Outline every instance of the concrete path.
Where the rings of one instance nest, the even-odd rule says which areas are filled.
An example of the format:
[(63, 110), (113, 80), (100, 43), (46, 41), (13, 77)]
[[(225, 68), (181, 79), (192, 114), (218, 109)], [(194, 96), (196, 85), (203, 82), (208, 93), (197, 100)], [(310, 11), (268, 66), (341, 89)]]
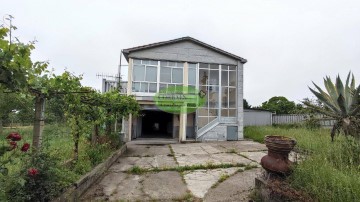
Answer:
[(266, 147), (262, 144), (251, 141), (217, 142), (201, 143), (175, 144), (162, 145), (160, 144), (143, 144), (144, 141), (129, 142), (127, 152), (119, 158), (115, 164), (111, 166), (104, 177), (97, 183), (90, 188), (82, 197), (82, 201), (192, 201), (249, 201), (248, 195), (254, 186), (255, 176), (260, 174), (261, 170), (259, 163), (262, 156), (266, 155)]

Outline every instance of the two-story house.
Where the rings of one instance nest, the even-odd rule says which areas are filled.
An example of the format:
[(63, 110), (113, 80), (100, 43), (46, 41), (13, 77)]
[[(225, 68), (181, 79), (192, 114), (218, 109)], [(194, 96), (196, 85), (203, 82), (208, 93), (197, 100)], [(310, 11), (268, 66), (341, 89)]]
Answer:
[[(184, 37), (168, 41), (161, 42), (125, 49), (122, 52), (128, 63), (128, 75), (126, 86), (126, 93), (129, 95), (135, 95), (143, 110), (142, 116), (136, 117), (131, 117), (123, 122), (123, 126), (126, 141), (130, 141), (139, 137), (158, 137), (179, 139), (179, 141), (192, 140), (202, 141), (211, 140), (239, 140), (243, 138), (243, 66), (248, 60), (220, 49), (190, 37)], [(206, 101), (205, 104), (192, 113), (187, 113), (173, 114), (162, 111), (155, 105), (154, 98), (155, 94), (161, 89), (176, 86), (191, 86), (204, 92)]]

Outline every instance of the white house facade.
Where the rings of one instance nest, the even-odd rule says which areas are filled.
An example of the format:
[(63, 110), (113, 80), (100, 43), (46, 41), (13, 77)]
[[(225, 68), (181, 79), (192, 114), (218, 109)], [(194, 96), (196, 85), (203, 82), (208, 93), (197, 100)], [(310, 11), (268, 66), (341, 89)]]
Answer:
[[(243, 66), (248, 60), (212, 46), (190, 37), (185, 37), (177, 39), (122, 50), (122, 52), (128, 63), (128, 76), (126, 84), (125, 91), (128, 95), (134, 95), (139, 103), (142, 107), (142, 116), (134, 117), (132, 116), (128, 119), (123, 121), (123, 126), (126, 142), (139, 138), (153, 137), (172, 138), (182, 141), (193, 140), (199, 141), (220, 140), (239, 140), (243, 139), (244, 114), (243, 105)], [(154, 97), (161, 89), (175, 86), (191, 86), (199, 90), (205, 91), (205, 104), (192, 113), (171, 114), (160, 110), (155, 103)]]

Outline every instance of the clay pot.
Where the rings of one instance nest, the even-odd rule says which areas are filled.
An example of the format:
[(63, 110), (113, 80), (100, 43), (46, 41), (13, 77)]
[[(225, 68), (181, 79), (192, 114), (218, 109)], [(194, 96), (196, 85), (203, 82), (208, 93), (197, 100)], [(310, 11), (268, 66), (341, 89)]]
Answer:
[(266, 136), (265, 139), (265, 144), (268, 149), (268, 154), (261, 159), (261, 164), (263, 168), (269, 172), (280, 174), (289, 174), (291, 170), (292, 163), (288, 158), (290, 152), (294, 147), (296, 145), (296, 141), (293, 139), (288, 137), (280, 136)]

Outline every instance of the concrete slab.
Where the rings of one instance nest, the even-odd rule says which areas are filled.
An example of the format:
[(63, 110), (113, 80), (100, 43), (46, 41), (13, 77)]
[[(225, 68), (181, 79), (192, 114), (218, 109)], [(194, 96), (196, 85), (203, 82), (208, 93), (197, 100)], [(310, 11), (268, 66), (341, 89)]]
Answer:
[(226, 142), (211, 143), (211, 145), (215, 145), (216, 148), (223, 151), (224, 152), (232, 151), (233, 150), (237, 152), (237, 153), (241, 152), (252, 151), (266, 151), (267, 149), (265, 145), (263, 144), (252, 141), (233, 141), (229, 142), (230, 141)]
[(137, 145), (131, 144), (127, 146), (127, 150), (123, 156), (132, 157), (147, 157), (159, 155), (166, 155), (171, 154), (170, 150), (168, 145), (157, 146), (145, 145)]
[(248, 197), (251, 191), (255, 186), (255, 177), (261, 173), (261, 168), (257, 168), (237, 173), (218, 185), (218, 186), (212, 189), (208, 190), (208, 191), (204, 198), (204, 202), (213, 202), (232, 201), (236, 202), (241, 201), (249, 201)]
[(116, 201), (120, 199), (125, 200), (139, 200), (150, 199), (142, 192), (141, 183), (141, 176), (135, 175), (129, 175), (125, 173), (116, 173), (110, 172), (94, 186), (92, 187), (82, 196), (81, 201), (91, 201), (89, 200), (101, 201), (108, 200), (112, 201)]
[(116, 162), (116, 163), (109, 168), (109, 171), (114, 172), (124, 172), (128, 170), (134, 166), (138, 166), (142, 168), (148, 169), (157, 168), (165, 168), (176, 167), (177, 165), (172, 156), (162, 155), (156, 155), (158, 156), (150, 157), (120, 157)]
[(176, 156), (187, 155), (193, 155), (204, 154), (208, 154), (201, 146), (201, 144), (195, 143), (193, 144), (177, 144), (171, 145), (172, 148)]
[(261, 160), (263, 156), (267, 155), (267, 152), (241, 152), (238, 154), (245, 156), (245, 157), (258, 163), (260, 163)]
[(167, 201), (174, 200), (180, 200), (184, 198), (187, 194), (187, 189), (186, 185), (183, 181), (179, 173), (174, 171), (166, 171), (162, 172), (156, 173), (151, 173), (147, 174), (144, 178), (143, 185), (143, 192), (153, 200)]
[(148, 201), (152, 199), (143, 192), (143, 187), (142, 183), (144, 179), (144, 176), (136, 175), (128, 175), (128, 177), (124, 179), (121, 183), (119, 183), (115, 190), (109, 198), (108, 196), (108, 200), (113, 201), (117, 201), (121, 200), (126, 201)]
[(200, 147), (206, 152), (206, 153), (211, 154), (221, 153), (222, 151), (218, 149), (217, 148), (210, 145), (204, 145)]
[(181, 166), (186, 166), (201, 165), (214, 164), (212, 165), (227, 164), (242, 164), (247, 165), (252, 163), (252, 161), (236, 154), (228, 153), (219, 153), (217, 154), (203, 154), (184, 156), (175, 156), (180, 167)]
[(233, 167), (231, 168), (222, 169), (202, 170), (188, 171), (184, 172), (184, 179), (186, 182), (188, 189), (192, 192), (194, 196), (199, 198), (203, 198), (207, 192), (212, 186), (218, 182), (222, 175), (231, 175), (238, 171), (241, 167)]
[(252, 161), (236, 154), (232, 153), (221, 153), (217, 154), (214, 154), (210, 155), (212, 159), (216, 160), (223, 164), (242, 164), (247, 165), (252, 163)]

